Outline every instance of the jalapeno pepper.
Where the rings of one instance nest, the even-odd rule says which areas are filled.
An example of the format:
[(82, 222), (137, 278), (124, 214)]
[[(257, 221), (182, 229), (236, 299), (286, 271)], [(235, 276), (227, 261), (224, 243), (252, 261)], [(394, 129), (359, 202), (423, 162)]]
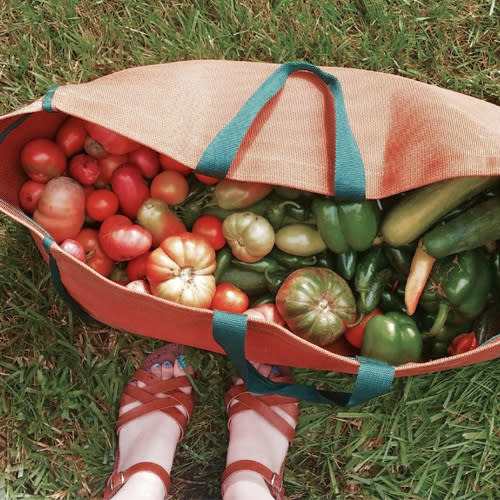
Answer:
[(435, 313), (435, 319), (430, 331), (431, 333), (439, 331), (447, 321), (451, 311), (458, 312), (461, 318), (471, 320), (479, 315), (486, 305), (491, 285), (490, 267), (484, 252), (480, 249), (474, 249), (439, 259), (436, 262), (422, 294), (421, 303), (423, 309)]
[(380, 213), (376, 201), (372, 200), (366, 200), (358, 202), (339, 202), (329, 197), (316, 197), (312, 203), (312, 211), (315, 217), (318, 229), (327, 246), (336, 253), (343, 253), (349, 250), (364, 251), (370, 247), (378, 232)]
[(398, 247), (394, 247), (384, 246), (383, 249), (385, 255), (387, 259), (390, 264), (398, 274), (404, 277), (408, 276), (410, 269), (413, 256), (415, 252), (415, 245), (411, 244)]
[(365, 328), (361, 349), (361, 355), (382, 361), (393, 365), (398, 365), (406, 363), (419, 361), (422, 353), (422, 337), (418, 328), (414, 320), (405, 314), (397, 312), (390, 312), (383, 315), (376, 315), (369, 320)]
[(336, 271), (345, 279), (349, 281), (354, 277), (356, 271), (356, 267), (358, 258), (357, 252), (353, 250), (346, 250), (348, 251), (337, 254), (336, 263)]
[(216, 253), (216, 269), (213, 274), (216, 280), (217, 285), (220, 281), (221, 277), (228, 268), (230, 267), (233, 256), (230, 248), (226, 245)]
[(314, 266), (317, 262), (317, 258), (315, 255), (309, 256), (304, 257), (290, 254), (281, 250), (275, 247), (270, 252), (269, 256), (275, 259), (278, 264), (287, 269), (297, 269), (303, 267)]

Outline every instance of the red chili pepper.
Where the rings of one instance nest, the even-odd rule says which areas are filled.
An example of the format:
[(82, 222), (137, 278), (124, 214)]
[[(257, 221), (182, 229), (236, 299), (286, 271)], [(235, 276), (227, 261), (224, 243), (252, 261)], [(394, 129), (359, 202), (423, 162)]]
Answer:
[(447, 349), (447, 354), (450, 356), (464, 353), (472, 350), (478, 347), (478, 342), (474, 331), (469, 333), (463, 333), (454, 338), (450, 344)]

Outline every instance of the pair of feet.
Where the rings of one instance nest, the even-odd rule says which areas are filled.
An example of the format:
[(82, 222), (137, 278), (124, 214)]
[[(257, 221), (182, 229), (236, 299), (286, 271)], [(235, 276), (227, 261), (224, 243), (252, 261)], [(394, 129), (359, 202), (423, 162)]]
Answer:
[[(167, 344), (148, 357), (128, 384), (122, 397), (118, 427), (119, 443), (114, 471), (108, 482), (104, 500), (165, 500), (170, 482), (170, 474), (177, 444), (181, 439), (194, 407), (194, 400), (191, 386), (184, 370), (179, 364), (178, 357), (182, 352), (182, 348), (174, 344)], [(273, 395), (257, 396), (248, 392), (239, 379), (226, 395), (226, 403), (228, 411), (229, 441), (226, 460), (226, 468), (222, 480), (222, 493), (224, 500), (261, 500), (284, 497), (281, 485), (284, 462), (289, 445), (293, 437), (298, 415), (298, 400)], [(268, 365), (255, 364), (256, 369), (263, 375), (277, 381), (290, 381), (290, 374)]]

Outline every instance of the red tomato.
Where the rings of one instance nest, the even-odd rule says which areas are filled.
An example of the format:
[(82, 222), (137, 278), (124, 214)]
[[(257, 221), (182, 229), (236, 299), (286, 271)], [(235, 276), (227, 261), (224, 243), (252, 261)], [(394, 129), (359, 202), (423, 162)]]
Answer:
[(61, 176), (52, 179), (47, 183), (41, 195), (36, 209), (33, 215), (33, 219), (45, 229), (46, 229), (58, 244), (67, 238), (74, 238), (79, 232), (83, 225), (85, 217), (85, 196), (83, 187), (75, 180), (66, 176)]
[(164, 201), (169, 205), (172, 205), (180, 203), (185, 199), (188, 193), (189, 189), (188, 183), (185, 177), (177, 171), (170, 170), (166, 170), (161, 172), (153, 178), (150, 188), (151, 193), (151, 197), (160, 199)]
[(174, 170), (180, 173), (185, 176), (192, 172), (191, 168), (164, 154), (160, 153), (159, 155), (159, 159), (161, 167), (166, 170)]
[(145, 178), (150, 179), (154, 177), (158, 173), (160, 166), (158, 155), (154, 150), (145, 146), (141, 146), (140, 148), (128, 154), (130, 161), (139, 167), (142, 173)]
[(194, 223), (192, 227), (192, 232), (199, 235), (204, 236), (215, 250), (219, 250), (226, 244), (226, 240), (223, 234), (222, 229), (223, 221), (218, 217), (211, 215), (201, 215)]
[(85, 263), (86, 263), (86, 256), (84, 248), (82, 244), (78, 241), (74, 239), (68, 238), (63, 241), (60, 246), (63, 250), (77, 259)]
[(208, 185), (212, 185), (218, 183), (221, 179), (217, 178), (197, 173), (194, 173), (195, 177), (201, 182)]
[(24, 212), (31, 215), (36, 208), (42, 192), (46, 184), (41, 183), (31, 180), (26, 180), (21, 186), (19, 193), (19, 199), (20, 205)]
[(152, 238), (151, 233), (142, 227), (133, 223), (129, 218), (123, 215), (113, 215), (103, 221), (99, 230), (99, 243), (106, 254), (114, 260), (119, 262), (123, 262), (131, 260), (145, 253), (150, 249), (152, 242)]
[(83, 150), (86, 137), (88, 135), (81, 119), (76, 117), (68, 117), (59, 128), (57, 131), (55, 140), (67, 156), (69, 157)]
[(98, 232), (96, 229), (88, 228), (83, 228), (75, 239), (82, 244), (85, 251), (85, 254), (87, 265), (100, 274), (106, 277), (108, 277), (114, 266), (114, 261), (107, 255), (103, 251), (99, 243), (98, 236)]
[(32, 180), (43, 183), (47, 183), (51, 179), (59, 176), (66, 170), (67, 161), (65, 153), (56, 142), (43, 138), (38, 138), (30, 141), (22, 148), (20, 156), (21, 165), (26, 173)]
[(89, 135), (96, 141), (102, 145), (102, 146), (108, 153), (120, 155), (128, 153), (139, 148), (140, 144), (120, 134), (100, 125), (87, 121), (85, 123), (85, 127)]
[(249, 298), (247, 294), (233, 284), (228, 282), (224, 282), (217, 285), (210, 307), (209, 309), (226, 311), (234, 313), (244, 313), (248, 308), (249, 302)]
[(148, 251), (143, 254), (129, 261), (126, 268), (127, 274), (130, 281), (134, 281), (145, 278), (146, 274), (146, 266), (147, 260), (151, 251)]
[(86, 199), (86, 212), (94, 221), (102, 221), (114, 214), (118, 211), (119, 205), (118, 197), (112, 191), (105, 189), (99, 189), (91, 192)]
[(85, 186), (93, 185), (98, 179), (100, 175), (100, 168), (97, 160), (89, 155), (81, 153), (72, 157), (69, 162), (69, 174), (81, 184)]
[(84, 151), (89, 155), (99, 160), (104, 158), (110, 154), (103, 148), (103, 147), (100, 143), (94, 140), (91, 136), (87, 136), (84, 142)]
[(376, 307), (372, 312), (368, 313), (358, 325), (351, 327), (347, 327), (344, 332), (344, 336), (347, 341), (354, 347), (361, 348), (364, 332), (366, 325), (370, 319), (374, 316), (382, 314), (382, 311)]
[(113, 172), (120, 166), (128, 162), (128, 155), (108, 155), (98, 160), (99, 165), (100, 169), (100, 174), (99, 178), (96, 183), (98, 185), (102, 187), (110, 183)]
[(112, 190), (118, 197), (120, 209), (124, 214), (132, 219), (136, 217), (138, 210), (142, 204), (149, 196), (149, 188), (138, 167), (130, 163), (126, 163), (115, 170), (112, 176), (111, 181)]

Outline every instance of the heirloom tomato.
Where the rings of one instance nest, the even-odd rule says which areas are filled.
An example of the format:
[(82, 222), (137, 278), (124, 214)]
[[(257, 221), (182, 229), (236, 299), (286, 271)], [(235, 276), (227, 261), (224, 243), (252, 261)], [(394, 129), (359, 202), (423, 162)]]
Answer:
[(171, 236), (163, 240), (159, 247), (153, 250), (148, 259), (146, 267), (146, 276), (153, 295), (188, 306), (206, 308), (210, 306), (216, 287), (215, 279), (213, 273), (216, 267), (215, 251), (203, 237), (186, 232), (179, 235)]
[(276, 295), (276, 307), (291, 331), (315, 344), (322, 346), (329, 344), (342, 335), (348, 324), (353, 322), (356, 316), (356, 300), (347, 282), (339, 275), (328, 268), (316, 267), (305, 267), (294, 271), (286, 278)]
[(65, 153), (57, 143), (51, 140), (43, 138), (37, 138), (31, 140), (25, 144), (21, 151), (20, 156), (21, 165), (26, 173), (32, 180), (43, 183), (47, 183), (51, 179), (59, 176), (65, 171), (67, 164), (67, 159)]
[(137, 212), (137, 220), (138, 224), (146, 229), (151, 233), (153, 246), (157, 247), (166, 237), (186, 232), (186, 228), (184, 224), (162, 199), (148, 198), (139, 208)]
[(263, 217), (250, 212), (237, 212), (227, 216), (223, 223), (223, 234), (232, 250), (233, 255), (241, 261), (249, 263), (258, 261), (270, 252), (274, 246), (275, 238), (275, 233), (270, 223)]
[(88, 266), (98, 273), (106, 277), (110, 274), (114, 266), (114, 262), (102, 249), (99, 243), (98, 231), (96, 229), (88, 228), (83, 228), (75, 239), (82, 244), (85, 251), (85, 257)]
[(68, 117), (58, 129), (56, 133), (56, 142), (68, 157), (72, 156), (84, 149), (85, 140), (88, 134), (83, 124), (83, 120), (76, 117)]
[(116, 214), (109, 217), (103, 221), (99, 229), (99, 242), (104, 252), (115, 261), (122, 262), (131, 260), (145, 253), (150, 249), (152, 242), (152, 238), (151, 233), (139, 225), (135, 224), (127, 217), (123, 215)]
[(67, 238), (74, 238), (79, 232), (84, 224), (85, 214), (85, 196), (83, 187), (76, 181), (69, 177), (61, 176), (49, 180), (41, 194), (37, 207), (33, 215), (33, 219), (45, 229), (49, 232), (52, 237), (58, 244)]

